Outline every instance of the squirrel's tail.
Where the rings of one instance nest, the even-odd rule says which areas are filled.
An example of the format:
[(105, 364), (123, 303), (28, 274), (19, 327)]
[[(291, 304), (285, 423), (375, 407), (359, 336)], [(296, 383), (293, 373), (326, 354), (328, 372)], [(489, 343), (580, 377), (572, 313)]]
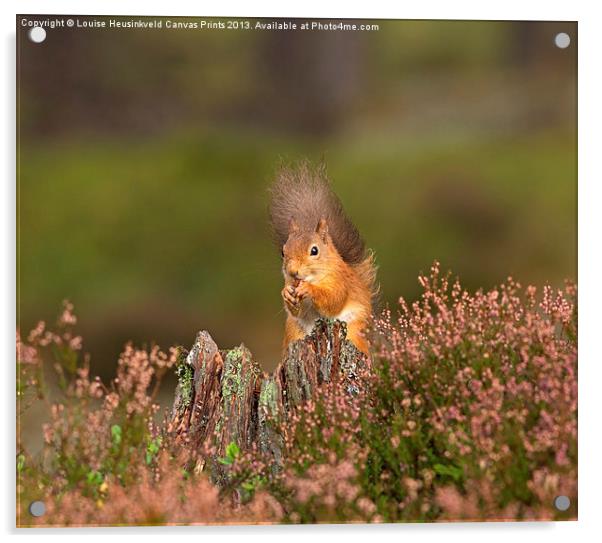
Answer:
[(347, 216), (339, 199), (330, 186), (324, 164), (315, 167), (304, 161), (293, 167), (281, 167), (271, 188), (271, 196), (269, 209), (271, 224), (276, 244), (280, 249), (288, 239), (291, 218), (302, 231), (315, 231), (321, 218), (326, 220), (329, 233), (337, 250), (345, 262), (353, 266), (361, 265), (368, 257), (364, 243), (357, 229)]
[(377, 267), (375, 262), (374, 253), (369, 249), (365, 258), (357, 265), (354, 268), (360, 279), (369, 291), (370, 295), (371, 303), (374, 309), (379, 306), (380, 286), (377, 282), (376, 278), (377, 272)]

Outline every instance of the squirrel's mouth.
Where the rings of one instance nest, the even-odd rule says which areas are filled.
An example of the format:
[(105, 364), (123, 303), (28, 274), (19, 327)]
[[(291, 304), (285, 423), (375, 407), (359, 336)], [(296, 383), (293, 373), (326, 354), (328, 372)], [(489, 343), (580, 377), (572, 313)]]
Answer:
[(296, 284), (303, 281), (308, 282), (312, 282), (315, 278), (313, 274), (303, 274), (298, 272), (292, 273), (285, 270), (285, 277), (286, 277)]

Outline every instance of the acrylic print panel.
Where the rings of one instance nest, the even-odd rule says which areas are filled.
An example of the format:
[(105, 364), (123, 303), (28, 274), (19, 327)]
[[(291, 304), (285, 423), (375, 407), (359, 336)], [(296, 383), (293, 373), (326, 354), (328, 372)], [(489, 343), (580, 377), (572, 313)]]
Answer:
[(18, 134), (17, 525), (29, 526), (567, 520), (577, 518), (576, 92), (577, 24), (570, 22), (270, 19), (18, 15), (17, 20)]

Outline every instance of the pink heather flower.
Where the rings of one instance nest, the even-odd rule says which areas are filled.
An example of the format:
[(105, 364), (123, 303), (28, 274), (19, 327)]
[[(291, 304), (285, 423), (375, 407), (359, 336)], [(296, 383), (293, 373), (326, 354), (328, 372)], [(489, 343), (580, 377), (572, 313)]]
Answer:
[(17, 360), (21, 363), (26, 364), (35, 365), (39, 364), (38, 352), (36, 348), (30, 345), (23, 343), (21, 339), (19, 331), (16, 331), (16, 348)]
[(58, 320), (59, 326), (73, 326), (77, 324), (77, 318), (73, 312), (74, 308), (73, 304), (67, 300), (63, 300), (63, 311), (61, 315)]

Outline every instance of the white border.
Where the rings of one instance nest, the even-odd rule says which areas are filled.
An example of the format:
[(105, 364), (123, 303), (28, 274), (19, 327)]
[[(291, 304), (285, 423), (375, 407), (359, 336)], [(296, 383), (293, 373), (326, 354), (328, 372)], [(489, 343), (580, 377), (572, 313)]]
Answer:
[(18, 13), (53, 14), (119, 14), (203, 16), (250, 16), (287, 17), (302, 16), (344, 18), (439, 19), (493, 19), (576, 20), (583, 10), (589, 11), (587, 3), (552, 0), (528, 3), (523, 0), (505, 0), (497, 3), (462, 0), (451, 2), (441, 0), (406, 3), (397, 6), (385, 0), (374, 0), (370, 2), (327, 2), (316, 0), (307, 0), (296, 3), (288, 3), (272, 1), (254, 2), (236, 1), (205, 3), (195, 3), (176, 1), (164, 2), (153, 0), (126, 3), (116, 0), (82, 2), (75, 0), (55, 0), (51, 2), (36, 0), (22, 0), (14, 3)]
[(577, 20), (579, 24), (579, 260), (580, 341), (579, 388), (580, 393), (579, 434), (579, 521), (568, 523), (511, 523), (365, 526), (154, 528), (135, 528), (19, 531), (26, 537), (62, 538), (68, 534), (104, 539), (109, 535), (136, 535), (149, 540), (190, 535), (236, 541), (252, 539), (305, 540), (309, 537), (341, 537), (353, 541), (372, 537), (397, 539), (418, 537), (427, 541), (500, 541), (533, 539), (565, 543), (576, 535), (580, 541), (595, 540), (602, 531), (598, 523), (601, 485), (600, 460), (602, 447), (599, 390), (602, 385), (600, 345), (596, 341), (600, 336), (602, 301), (600, 247), (600, 214), (602, 173), (599, 130), (602, 125), (600, 102), (602, 91), (600, 71), (601, 45), (599, 9), (593, 1), (564, 1), (526, 2), (522, 0), (499, 0), (495, 2), (456, 0), (427, 1), (396, 4), (390, 1), (378, 0), (362, 3), (344, 2), (336, 3), (312, 0), (292, 4), (273, 1), (257, 3), (242, 0), (208, 4), (149, 0), (143, 2), (103, 1), (2, 1), (2, 85), (2, 160), (3, 170), (0, 250), (6, 264), (2, 268), (2, 343), (5, 397), (1, 403), (6, 415), (4, 427), (13, 430), (5, 438), (1, 451), (6, 477), (0, 497), (4, 531), (15, 536), (14, 451), (15, 410), (14, 405), (15, 242), (15, 14), (20, 13), (43, 14), (115, 14), (214, 16), (301, 16), (347, 18)]

